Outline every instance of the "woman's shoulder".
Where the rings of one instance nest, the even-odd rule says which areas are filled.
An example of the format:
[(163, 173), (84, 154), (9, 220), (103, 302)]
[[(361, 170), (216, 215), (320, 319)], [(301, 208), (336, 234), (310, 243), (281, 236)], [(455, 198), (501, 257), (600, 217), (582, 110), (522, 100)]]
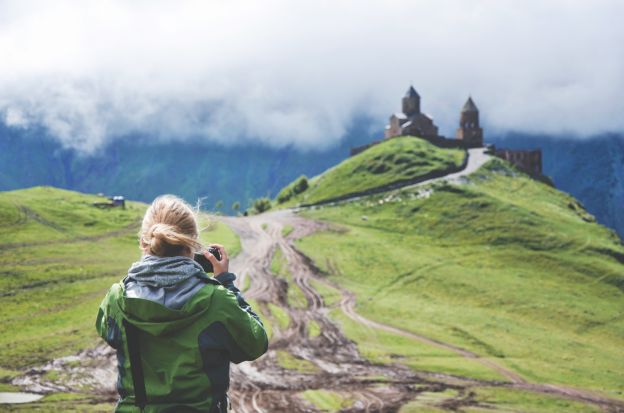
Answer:
[(107, 292), (107, 293), (104, 299), (104, 302), (113, 302), (118, 300), (122, 298), (123, 297), (125, 288), (122, 280), (111, 285)]

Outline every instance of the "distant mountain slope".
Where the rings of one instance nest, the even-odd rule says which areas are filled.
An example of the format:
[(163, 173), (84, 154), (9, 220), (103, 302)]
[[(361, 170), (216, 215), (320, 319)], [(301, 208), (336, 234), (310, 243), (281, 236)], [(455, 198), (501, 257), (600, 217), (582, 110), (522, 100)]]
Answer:
[(290, 147), (278, 149), (252, 145), (226, 147), (205, 142), (199, 143), (190, 141), (162, 143), (154, 142), (148, 137), (128, 137), (109, 145), (93, 156), (83, 157), (72, 151), (66, 150), (39, 130), (17, 130), (0, 126), (0, 191), (40, 185), (49, 185), (91, 193), (121, 194), (130, 199), (149, 202), (156, 196), (165, 193), (173, 193), (181, 196), (193, 203), (199, 198), (205, 197), (205, 208), (212, 210), (219, 199), (223, 201), (225, 211), (232, 212), (230, 207), (234, 201), (239, 201), (244, 209), (249, 201), (260, 196), (274, 196), (277, 191), (297, 176), (304, 174), (312, 176), (339, 162), (348, 155), (350, 147), (370, 142), (373, 138), (367, 119), (356, 122), (343, 141), (337, 147), (303, 153)]
[[(495, 159), (471, 176), (469, 182), (461, 185), (442, 183), (363, 198), (355, 202), (301, 211), (305, 216), (331, 222), (330, 230), (304, 238), (295, 244), (328, 275), (330, 281), (355, 293), (357, 297), (357, 312), (379, 322), (467, 349), (512, 369), (530, 382), (559, 384), (597, 391), (622, 400), (624, 373), (614, 366), (620, 364), (624, 342), (624, 320), (621, 315), (624, 292), (624, 247), (613, 232), (595, 222), (573, 197), (518, 172), (502, 160)], [(412, 351), (413, 343), (398, 339), (385, 339), (356, 324), (337, 309), (332, 315), (373, 361), (388, 362), (394, 359), (420, 370), (432, 371), (455, 368), (458, 374), (466, 375), (456, 363)], [(479, 395), (483, 390), (477, 386), (473, 389)]]
[[(371, 142), (383, 133), (373, 127), (378, 123), (368, 119), (355, 119), (352, 127), (337, 146), (316, 152), (303, 153), (292, 148), (276, 149), (250, 145), (225, 148), (218, 145), (186, 143), (158, 143), (147, 137), (128, 137), (101, 150), (96, 156), (83, 158), (71, 151), (65, 150), (42, 130), (32, 129), (24, 131), (8, 128), (0, 123), (0, 190), (23, 188), (37, 185), (49, 185), (92, 193), (101, 192), (124, 195), (131, 199), (148, 202), (161, 193), (177, 193), (193, 203), (199, 197), (206, 197), (206, 208), (212, 209), (218, 200), (224, 201), (225, 211), (232, 212), (229, 208), (234, 201), (240, 201), (243, 209), (251, 199), (263, 196), (274, 197), (282, 187), (300, 175), (314, 176), (348, 157), (350, 148)], [(513, 148), (542, 147), (544, 154), (544, 173), (553, 178), (557, 187), (576, 196), (600, 222), (615, 229), (624, 238), (624, 215), (620, 212), (624, 207), (624, 135), (604, 135), (582, 140), (569, 138), (565, 136), (514, 134), (490, 134), (486, 132), (486, 141)]]

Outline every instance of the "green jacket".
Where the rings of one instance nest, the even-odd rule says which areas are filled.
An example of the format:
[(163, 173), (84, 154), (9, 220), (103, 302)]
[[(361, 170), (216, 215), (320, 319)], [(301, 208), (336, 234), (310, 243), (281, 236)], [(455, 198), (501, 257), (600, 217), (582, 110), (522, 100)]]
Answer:
[[(117, 387), (120, 397), (115, 412), (141, 412), (135, 405), (135, 395), (128, 343), (128, 329), (136, 332), (147, 402), (143, 412), (224, 412), (229, 384), (229, 364), (258, 358), (267, 350), (268, 340), (261, 321), (245, 301), (233, 283), (235, 276), (230, 273), (220, 274), (217, 279), (209, 277), (202, 271), (194, 271), (192, 264), (176, 256), (178, 268), (190, 269), (191, 275), (146, 277), (131, 273), (120, 282), (113, 285), (100, 305), (95, 326), (101, 337), (117, 351), (118, 367)], [(159, 263), (159, 258), (148, 256), (152, 261), (149, 271), (154, 271), (153, 262)]]

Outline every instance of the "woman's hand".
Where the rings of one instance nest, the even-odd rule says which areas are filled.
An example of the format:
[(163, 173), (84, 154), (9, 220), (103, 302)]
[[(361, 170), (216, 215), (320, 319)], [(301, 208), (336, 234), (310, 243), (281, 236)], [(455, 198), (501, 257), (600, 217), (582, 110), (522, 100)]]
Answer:
[(218, 260), (213, 254), (206, 250), (203, 251), (204, 256), (212, 263), (213, 267), (214, 275), (216, 276), (225, 272), (229, 272), (229, 259), (227, 253), (225, 249), (222, 245), (218, 244), (210, 244), (209, 246), (217, 249), (221, 257), (221, 260)]

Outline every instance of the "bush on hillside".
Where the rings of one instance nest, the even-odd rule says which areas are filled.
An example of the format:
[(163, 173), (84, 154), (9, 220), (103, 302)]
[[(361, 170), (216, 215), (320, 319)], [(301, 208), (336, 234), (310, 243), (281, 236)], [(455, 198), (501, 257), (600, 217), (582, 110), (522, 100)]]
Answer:
[(308, 189), (309, 185), (307, 177), (305, 175), (301, 175), (297, 180), (290, 184), (281, 191), (277, 196), (277, 203), (283, 203), (289, 200), (294, 196), (304, 192), (304, 191)]
[(253, 204), (253, 208), (254, 212), (259, 213), (260, 213), (264, 212), (268, 210), (272, 207), (270, 198), (262, 197), (264, 198), (259, 198), (254, 201)]

